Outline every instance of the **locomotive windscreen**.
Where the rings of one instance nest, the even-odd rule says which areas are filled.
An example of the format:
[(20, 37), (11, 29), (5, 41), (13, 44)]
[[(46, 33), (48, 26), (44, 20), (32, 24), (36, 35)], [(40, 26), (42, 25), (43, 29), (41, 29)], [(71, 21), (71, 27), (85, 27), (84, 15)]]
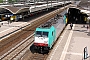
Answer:
[(48, 32), (38, 31), (36, 31), (36, 36), (39, 37), (48, 37)]

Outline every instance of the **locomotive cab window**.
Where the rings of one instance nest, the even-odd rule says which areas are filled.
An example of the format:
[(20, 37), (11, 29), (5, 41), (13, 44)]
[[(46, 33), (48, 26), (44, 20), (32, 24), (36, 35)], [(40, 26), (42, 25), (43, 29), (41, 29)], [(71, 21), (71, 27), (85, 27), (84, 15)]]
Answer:
[(54, 34), (55, 31), (53, 31), (52, 34), (53, 37), (55, 33)]
[(36, 31), (36, 36), (39, 37), (48, 37), (48, 32), (40, 31)]
[(40, 31), (36, 31), (36, 35), (37, 37), (41, 36), (42, 32)]
[(48, 32), (43, 32), (43, 37), (48, 37)]
[(54, 33), (52, 31), (52, 36), (54, 36)]

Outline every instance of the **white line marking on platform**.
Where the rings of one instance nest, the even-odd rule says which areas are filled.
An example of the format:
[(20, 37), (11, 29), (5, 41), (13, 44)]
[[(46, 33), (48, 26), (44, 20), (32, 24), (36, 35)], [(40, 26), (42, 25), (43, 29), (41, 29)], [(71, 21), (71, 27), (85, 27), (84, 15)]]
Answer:
[(66, 29), (64, 33), (62, 37), (61, 35), (61, 38), (58, 44), (55, 49), (50, 58), (50, 60), (52, 60), (55, 53), (60, 44), (62, 40), (64, 35), (65, 35), (66, 31)]
[(67, 54), (75, 55), (82, 56), (82, 53), (77, 53), (71, 52), (67, 52)]
[[(64, 60), (66, 55), (66, 53), (68, 49), (70, 42), (73, 32), (73, 30), (71, 30), (68, 38), (63, 51), (59, 60)], [(75, 25), (74, 23), (73, 28), (74, 30)]]
[[(11, 29), (15, 28), (16, 27), (12, 27), (10, 28), (0, 32), (1, 33), (2, 33)], [(23, 24), (16, 25), (19, 26), (24, 24), (26, 23), (21, 23)]]

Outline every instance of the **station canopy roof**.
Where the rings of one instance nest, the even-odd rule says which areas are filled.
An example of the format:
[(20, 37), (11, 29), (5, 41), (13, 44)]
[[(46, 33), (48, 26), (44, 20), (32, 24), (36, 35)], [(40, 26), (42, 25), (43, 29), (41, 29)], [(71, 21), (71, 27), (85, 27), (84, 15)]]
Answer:
[(84, 8), (79, 10), (81, 10), (81, 12), (86, 13), (89, 17), (90, 15), (90, 8), (89, 10), (90, 5), (90, 1), (88, 0), (82, 0), (79, 4), (78, 6)]
[(90, 16), (90, 11), (87, 9), (80, 7), (70, 7), (73, 8), (80, 10), (80, 12), (81, 12), (87, 15), (88, 16)]
[(31, 6), (19, 5), (15, 6), (17, 5), (9, 5), (7, 6), (0, 6), (0, 10), (5, 10), (5, 9), (9, 11), (13, 14), (17, 14), (27, 11), (29, 11), (29, 7)]
[(84, 14), (90, 15), (90, 11), (86, 10), (81, 10), (81, 12), (86, 13)]

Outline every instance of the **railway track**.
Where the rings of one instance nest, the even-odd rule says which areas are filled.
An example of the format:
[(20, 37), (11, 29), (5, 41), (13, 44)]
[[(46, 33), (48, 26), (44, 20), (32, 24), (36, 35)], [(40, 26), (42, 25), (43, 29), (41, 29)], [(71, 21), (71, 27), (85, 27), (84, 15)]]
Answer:
[(46, 59), (48, 55), (46, 54), (42, 55), (44, 54), (35, 53), (37, 54), (33, 54), (33, 55), (29, 57), (31, 58), (27, 60), (46, 60)]
[[(33, 40), (33, 35), (35, 34), (33, 34), (31, 35), (20, 43), (13, 48), (3, 55), (1, 56), (1, 60), (10, 60), (8, 59), (13, 60), (19, 55), (17, 54), (19, 54), (23, 51), (29, 46), (32, 44)], [(17, 59), (19, 59), (18, 57)], [(20, 55), (20, 57), (21, 57), (21, 56)]]
[[(19, 54), (24, 55), (20, 53), (22, 52), (23, 50), (25, 50), (25, 48), (27, 48), (28, 46), (30, 46), (31, 43), (32, 43), (33, 39), (30, 38), (30, 39), (26, 39), (26, 41), (24, 41), (26, 37), (26, 38), (30, 36), (33, 34), (36, 27), (38, 27), (40, 25), (46, 22), (47, 21), (57, 15), (58, 13), (62, 12), (64, 10), (64, 8), (61, 8), (61, 9), (56, 10), (43, 16), (40, 17), (30, 22), (30, 25), (26, 26), (24, 29), (21, 29), (19, 32), (11, 36), (11, 37), (6, 38), (6, 39), (0, 42), (0, 54), (2, 54), (2, 55), (0, 55), (0, 58), (1, 60), (8, 60), (9, 59), (9, 60), (13, 60), (15, 59), (18, 60), (18, 59), (22, 59), (20, 57), (18, 57)], [(24, 42), (21, 44), (20, 45), (17, 45), (18, 44), (23, 41), (23, 40)], [(34, 57), (34, 55), (35, 55), (35, 57), (39, 54), (36, 54), (36, 55), (35, 54), (34, 55), (32, 55)], [(17, 47), (16, 48), (13, 48), (14, 47), (17, 45)], [(10, 52), (7, 53), (7, 51), (10, 51)], [(11, 48), (13, 49), (10, 51)], [(66, 8), (70, 6), (65, 7)], [(32, 60), (34, 59), (33, 57)], [(4, 42), (6, 40), (6, 42)], [(8, 48), (7, 50), (6, 48)], [(47, 55), (45, 55), (46, 57)], [(5, 50), (5, 51), (2, 51)], [(26, 42), (26, 41), (28, 41)], [(30, 41), (31, 41), (31, 42)], [(5, 53), (6, 53), (6, 54)], [(5, 54), (5, 55), (4, 55)], [(44, 56), (44, 55), (43, 55)], [(21, 56), (22, 57), (22, 56)], [(17, 57), (18, 57), (18, 58)], [(44, 59), (43, 60), (44, 60)]]

